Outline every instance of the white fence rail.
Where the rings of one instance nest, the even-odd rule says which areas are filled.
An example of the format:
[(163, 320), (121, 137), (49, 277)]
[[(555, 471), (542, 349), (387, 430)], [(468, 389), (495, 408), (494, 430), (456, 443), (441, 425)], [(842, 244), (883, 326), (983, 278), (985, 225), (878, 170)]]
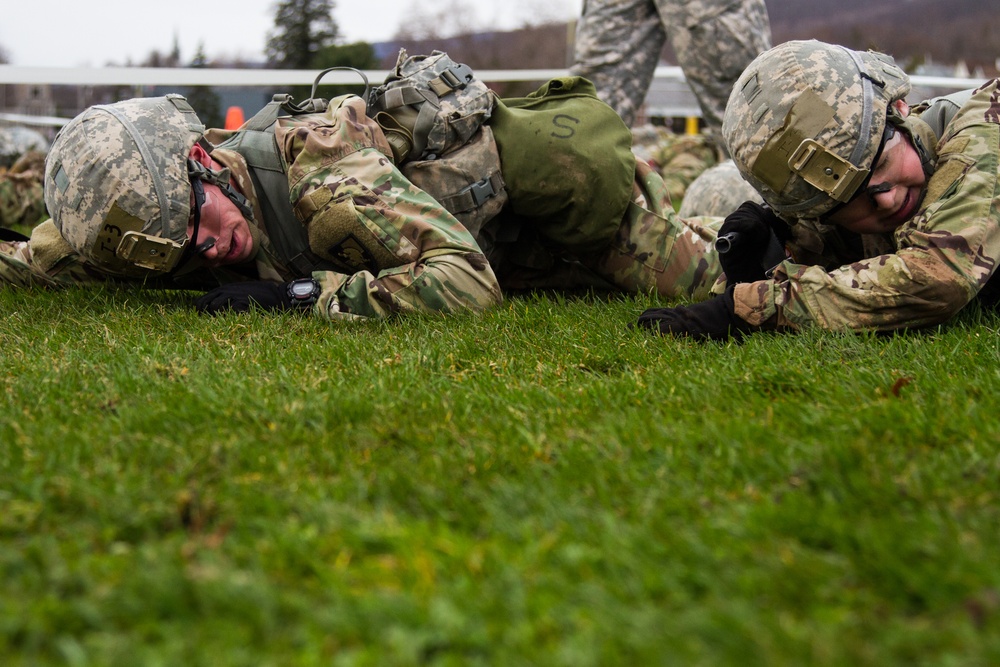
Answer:
[[(283, 87), (295, 85), (312, 85), (317, 75), (317, 70), (237, 69), (108, 67), (98, 68), (58, 68), (0, 65), (0, 84), (100, 86), (116, 85), (133, 86), (140, 89), (144, 86), (217, 86), (248, 87)], [(540, 69), (536, 70), (477, 70), (477, 76), (486, 82), (521, 81), (542, 81), (569, 74), (567, 69)], [(983, 82), (978, 79), (929, 76), (911, 76), (912, 85), (959, 90), (978, 86)], [(0, 113), (0, 120), (30, 124), (58, 126), (67, 120), (51, 117)], [(324, 75), (322, 84), (356, 84), (360, 81), (354, 72), (337, 70)], [(660, 66), (655, 71), (655, 78), (684, 81), (684, 74), (679, 66)], [(365, 70), (364, 74), (372, 84), (381, 83), (389, 72), (384, 70)]]
[[(317, 75), (318, 70), (234, 69), (191, 68), (139, 68), (117, 67), (93, 68), (52, 68), (9, 66), (0, 65), (0, 84), (105, 85), (164, 86), (284, 86), (312, 84)], [(477, 70), (476, 75), (484, 81), (543, 81), (568, 74), (566, 69), (543, 70)], [(323, 76), (323, 84), (350, 84), (359, 82), (357, 75), (351, 71), (335, 70)], [(384, 70), (364, 70), (370, 82), (381, 83), (390, 72)], [(659, 69), (674, 70), (680, 75), (680, 67)]]

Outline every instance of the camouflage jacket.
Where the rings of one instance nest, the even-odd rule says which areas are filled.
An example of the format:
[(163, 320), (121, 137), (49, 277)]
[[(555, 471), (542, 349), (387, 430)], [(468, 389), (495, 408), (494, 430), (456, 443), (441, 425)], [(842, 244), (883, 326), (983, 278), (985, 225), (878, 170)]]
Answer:
[[(402, 176), (391, 160), (391, 150), (379, 126), (366, 116), (363, 100), (350, 95), (333, 101), (326, 113), (279, 118), (274, 131), (288, 184), (289, 202), (268, 201), (273, 195), (255, 187), (243, 155), (233, 150), (214, 150), (213, 157), (231, 169), (237, 186), (250, 200), (256, 219), (251, 229), (258, 249), (251, 263), (217, 270), (185, 266), (157, 284), (167, 287), (206, 289), (227, 282), (256, 279), (285, 281), (304, 276), (282, 255), (268, 234), (270, 209), (290, 205), (307, 233), (309, 248), (325, 269), (312, 273), (324, 288), (316, 310), (328, 318), (378, 317), (404, 311), (445, 311), (467, 308), (479, 310), (499, 302), (501, 297), (494, 273), (470, 233), (437, 202)], [(51, 286), (99, 281), (107, 278), (85, 263), (61, 238), (50, 221), (37, 227), (28, 243), (0, 243), (0, 281), (22, 285), (39, 284)], [(233, 133), (211, 131), (206, 135), (211, 142), (222, 142)]]
[(827, 329), (886, 330), (933, 325), (949, 319), (976, 296), (993, 302), (996, 281), (989, 285), (1000, 256), (1000, 170), (997, 165), (1000, 142), (1000, 80), (989, 81), (978, 89), (958, 108), (946, 98), (937, 103), (914, 106), (913, 113), (935, 164), (919, 212), (887, 238), (851, 238), (830, 228), (796, 224), (797, 243), (791, 247), (793, 259), (779, 265), (771, 280), (736, 285), (735, 292), (736, 314), (752, 324), (797, 328), (817, 326)]

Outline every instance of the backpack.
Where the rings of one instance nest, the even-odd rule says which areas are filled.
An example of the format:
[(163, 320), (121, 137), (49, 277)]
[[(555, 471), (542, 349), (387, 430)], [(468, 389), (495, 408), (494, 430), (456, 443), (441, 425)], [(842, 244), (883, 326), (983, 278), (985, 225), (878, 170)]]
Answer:
[(476, 237), (484, 224), (497, 215), (507, 202), (498, 149), (491, 130), (486, 124), (493, 110), (494, 95), (467, 65), (456, 63), (445, 52), (435, 51), (430, 55), (409, 56), (404, 49), (399, 52), (396, 65), (383, 84), (372, 91), (368, 98), (368, 113), (381, 127), (392, 149), (394, 159), (404, 176), (439, 202)]
[(408, 56), (405, 49), (400, 49), (395, 67), (382, 85), (372, 90), (367, 101), (369, 116), (379, 123), (391, 145), (397, 165), (409, 160), (434, 159), (466, 144), (492, 113), (493, 96), (488, 87), (478, 79), (467, 65), (456, 63), (444, 52), (435, 51), (429, 56)]
[(399, 169), (407, 179), (433, 197), (446, 209), (455, 216), (472, 235), (477, 238), (483, 226), (497, 215), (506, 204), (508, 199), (500, 166), (500, 159), (496, 143), (491, 128), (483, 124), (466, 144), (437, 159), (412, 161), (403, 164)]

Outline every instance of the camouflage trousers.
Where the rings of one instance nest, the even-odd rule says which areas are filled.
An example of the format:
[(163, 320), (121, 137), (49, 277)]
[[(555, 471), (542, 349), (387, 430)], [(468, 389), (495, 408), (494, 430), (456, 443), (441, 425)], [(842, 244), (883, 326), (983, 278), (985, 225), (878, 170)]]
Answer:
[(752, 59), (771, 46), (770, 26), (764, 0), (586, 0), (576, 33), (575, 62), (570, 73), (583, 76), (593, 81), (601, 98), (616, 110), (628, 125), (632, 124), (644, 101), (664, 44), (668, 39), (689, 84), (699, 102), (707, 126), (713, 134), (718, 131), (732, 85)]
[(581, 263), (618, 288), (628, 292), (656, 293), (665, 297), (686, 297), (696, 301), (708, 298), (712, 287), (722, 272), (714, 243), (723, 217), (697, 217), (682, 219), (675, 213), (665, 184), (655, 169), (640, 160), (637, 164), (632, 200), (620, 227), (608, 248), (595, 256), (582, 259)]

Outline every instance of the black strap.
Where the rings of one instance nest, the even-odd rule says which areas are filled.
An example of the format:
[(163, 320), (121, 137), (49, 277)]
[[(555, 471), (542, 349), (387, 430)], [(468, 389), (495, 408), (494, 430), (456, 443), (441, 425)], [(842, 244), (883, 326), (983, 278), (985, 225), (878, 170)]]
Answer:
[(29, 237), (14, 230), (4, 227), (0, 227), (0, 241), (7, 242), (26, 242), (30, 240)]
[(263, 217), (262, 223), (278, 257), (295, 271), (297, 275), (308, 276), (314, 271), (336, 269), (333, 265), (314, 254), (310, 249), (306, 226), (296, 217), (290, 205), (289, 187), (274, 135), (273, 124), (267, 129), (245, 129), (232, 136), (217, 147), (233, 150), (243, 155), (247, 163), (252, 182), (257, 193)]

